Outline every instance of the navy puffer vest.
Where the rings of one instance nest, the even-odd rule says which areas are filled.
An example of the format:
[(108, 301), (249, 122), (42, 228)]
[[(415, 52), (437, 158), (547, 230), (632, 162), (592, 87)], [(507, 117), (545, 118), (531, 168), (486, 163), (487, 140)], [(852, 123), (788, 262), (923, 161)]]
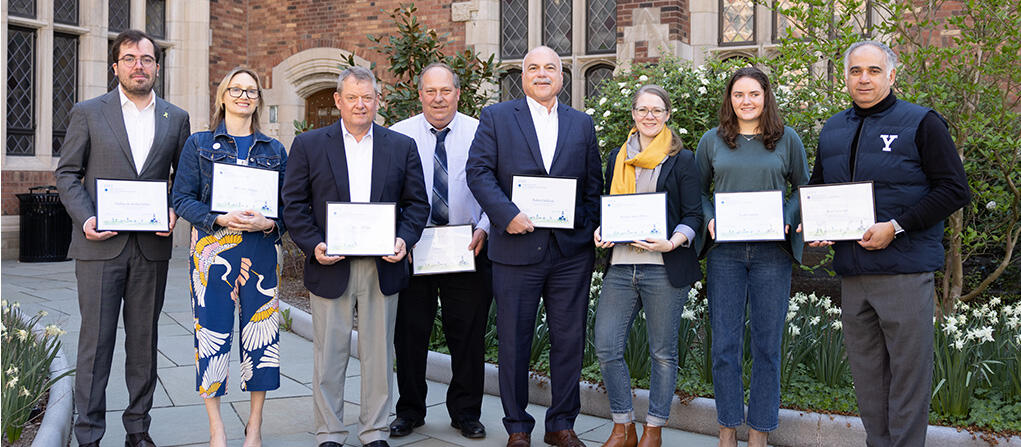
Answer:
[[(834, 183), (870, 180), (874, 182), (876, 214), (877, 222), (885, 222), (897, 217), (929, 192), (929, 182), (921, 167), (919, 151), (915, 143), (916, 134), (922, 120), (931, 109), (898, 99), (894, 105), (884, 111), (864, 117), (856, 114), (853, 107), (835, 115), (826, 122), (821, 132), (816, 163), (823, 163), (824, 183)], [(836, 243), (834, 265), (837, 274), (844, 275), (921, 273), (939, 270), (944, 262), (943, 221), (922, 230), (907, 231), (898, 236), (886, 249), (873, 251), (864, 250), (855, 240)], [(854, 172), (849, 165), (851, 145), (861, 120), (865, 120), (859, 137)]]

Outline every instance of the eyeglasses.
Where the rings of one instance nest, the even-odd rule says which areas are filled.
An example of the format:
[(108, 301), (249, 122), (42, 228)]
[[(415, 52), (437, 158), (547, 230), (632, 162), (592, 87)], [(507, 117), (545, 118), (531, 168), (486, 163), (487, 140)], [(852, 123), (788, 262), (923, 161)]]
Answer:
[(248, 99), (258, 99), (260, 93), (258, 89), (244, 89), (237, 87), (231, 87), (226, 90), (230, 96), (234, 98), (240, 98), (244, 92)]
[(120, 58), (118, 62), (128, 66), (134, 66), (139, 60), (144, 67), (150, 67), (154, 65), (156, 61), (154, 57), (146, 55), (140, 57), (136, 57), (132, 55), (127, 55)]
[(666, 114), (666, 109), (662, 108), (650, 108), (642, 107), (633, 109), (639, 118), (643, 118), (650, 114), (656, 118), (663, 118)]

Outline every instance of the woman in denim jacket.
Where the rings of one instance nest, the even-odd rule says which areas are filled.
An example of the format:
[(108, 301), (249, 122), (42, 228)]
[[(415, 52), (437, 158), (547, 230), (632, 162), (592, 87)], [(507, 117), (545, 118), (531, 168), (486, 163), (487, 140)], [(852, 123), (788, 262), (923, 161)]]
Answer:
[(190, 286), (195, 325), (194, 331), (197, 369), (196, 388), (205, 401), (210, 427), (210, 446), (226, 446), (226, 437), (220, 413), (220, 396), (225, 395), (235, 307), (239, 309), (241, 390), (251, 392), (251, 409), (246, 428), (245, 447), (261, 445), (262, 411), (267, 391), (279, 388), (279, 318), (277, 294), (278, 277), (276, 245), (284, 231), (283, 219), (266, 217), (256, 210), (234, 210), (224, 214), (212, 212), (210, 204), (214, 163), (235, 164), (277, 171), (281, 185), (286, 163), (286, 153), (281, 143), (259, 132), (259, 111), (263, 105), (259, 78), (254, 71), (239, 66), (225, 76), (217, 88), (212, 126), (216, 130), (195, 133), (185, 142), (173, 187), (174, 210), (192, 225), (190, 267)]

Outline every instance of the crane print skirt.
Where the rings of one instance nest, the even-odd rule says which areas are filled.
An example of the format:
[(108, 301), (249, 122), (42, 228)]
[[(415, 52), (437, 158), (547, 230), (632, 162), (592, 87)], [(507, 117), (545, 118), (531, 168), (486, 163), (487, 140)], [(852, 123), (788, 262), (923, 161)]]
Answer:
[(275, 245), (276, 234), (266, 234), (262, 232), (244, 232), (220, 228), (211, 234), (192, 227), (190, 266), (190, 286), (194, 323), (196, 366), (196, 388), (202, 398), (215, 398), (226, 393), (227, 379), (235, 310), (238, 310), (240, 333), (240, 385), (242, 391), (265, 391), (279, 388), (279, 348), (278, 269)]

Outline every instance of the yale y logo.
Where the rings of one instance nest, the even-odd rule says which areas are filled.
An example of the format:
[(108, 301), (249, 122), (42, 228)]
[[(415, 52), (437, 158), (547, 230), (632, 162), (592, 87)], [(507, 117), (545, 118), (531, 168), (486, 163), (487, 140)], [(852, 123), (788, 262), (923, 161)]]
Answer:
[(882, 134), (881, 137), (884, 142), (884, 147), (881, 151), (888, 152), (892, 151), (891, 145), (893, 141), (897, 139), (899, 135), (892, 135)]

